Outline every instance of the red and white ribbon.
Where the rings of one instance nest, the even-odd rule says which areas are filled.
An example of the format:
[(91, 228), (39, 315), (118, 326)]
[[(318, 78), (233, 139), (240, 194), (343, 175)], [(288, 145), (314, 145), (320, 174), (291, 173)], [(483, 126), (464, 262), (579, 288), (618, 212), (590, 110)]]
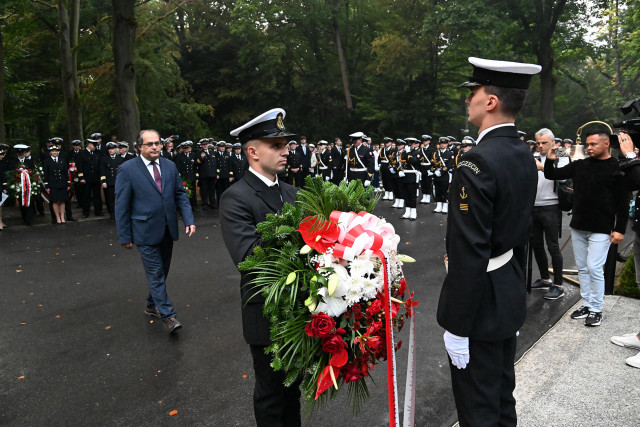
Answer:
[(340, 232), (338, 240), (333, 249), (333, 255), (346, 260), (351, 261), (366, 250), (370, 250), (381, 258), (385, 257), (383, 256), (382, 251), (396, 250), (399, 239), (392, 225), (383, 221), (371, 214), (363, 211), (357, 214), (353, 212), (347, 212), (333, 211), (330, 216), (330, 220), (338, 224)]
[(21, 202), (22, 206), (30, 206), (31, 202), (31, 181), (28, 172), (24, 169), (20, 169), (21, 189)]

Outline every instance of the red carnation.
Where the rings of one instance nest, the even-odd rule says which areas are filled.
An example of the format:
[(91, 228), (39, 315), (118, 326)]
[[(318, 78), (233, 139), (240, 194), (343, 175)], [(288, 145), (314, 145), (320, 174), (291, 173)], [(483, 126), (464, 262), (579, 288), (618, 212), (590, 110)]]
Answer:
[(367, 309), (366, 311), (367, 315), (368, 318), (377, 315), (382, 309), (382, 304), (380, 300), (376, 298)]
[(311, 316), (311, 322), (305, 326), (305, 331), (307, 335), (314, 338), (323, 337), (329, 335), (336, 325), (335, 321), (329, 316), (325, 313), (319, 313)]

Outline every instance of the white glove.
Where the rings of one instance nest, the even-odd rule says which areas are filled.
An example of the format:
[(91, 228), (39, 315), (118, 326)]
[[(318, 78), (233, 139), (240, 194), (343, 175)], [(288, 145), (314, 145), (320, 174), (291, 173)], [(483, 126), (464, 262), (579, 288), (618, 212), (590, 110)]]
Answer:
[(453, 365), (460, 369), (465, 369), (470, 360), (469, 347), (469, 337), (460, 337), (450, 333), (447, 330), (443, 335), (445, 346)]
[(330, 177), (328, 176), (326, 176), (325, 179), (326, 181), (330, 181)]
[(366, 187), (370, 186), (371, 182), (370, 180), (365, 180), (364, 183), (364, 187)]
[(440, 170), (436, 170), (435, 173), (436, 176), (439, 177), (441, 176), (441, 172)]
[(435, 174), (431, 171), (428, 171), (427, 174), (430, 178), (432, 176)]
[(394, 168), (390, 168), (389, 171), (391, 174), (395, 174), (395, 170)]
[(399, 171), (398, 176), (402, 178), (403, 176), (404, 178), (405, 174), (403, 171)]

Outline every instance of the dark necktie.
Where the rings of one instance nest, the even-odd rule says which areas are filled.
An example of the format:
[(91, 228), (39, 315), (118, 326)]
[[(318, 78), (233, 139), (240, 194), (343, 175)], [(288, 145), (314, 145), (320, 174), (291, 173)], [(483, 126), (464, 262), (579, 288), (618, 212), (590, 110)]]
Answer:
[(161, 176), (158, 168), (156, 162), (151, 162), (151, 165), (153, 165), (153, 169), (154, 179), (157, 186), (160, 192), (162, 192), (162, 189)]
[(269, 187), (269, 190), (275, 194), (277, 195), (281, 202), (283, 202), (283, 200), (278, 183), (275, 183), (275, 184)]

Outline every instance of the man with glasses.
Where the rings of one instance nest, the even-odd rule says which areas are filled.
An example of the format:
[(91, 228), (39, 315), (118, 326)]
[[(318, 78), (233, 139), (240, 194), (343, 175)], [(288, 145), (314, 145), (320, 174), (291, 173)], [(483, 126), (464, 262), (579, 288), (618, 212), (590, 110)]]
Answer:
[(115, 213), (120, 245), (127, 249), (131, 249), (135, 243), (141, 255), (150, 291), (144, 314), (163, 319), (171, 335), (183, 326), (176, 320), (176, 314), (166, 291), (166, 278), (168, 274), (172, 255), (173, 241), (179, 238), (177, 211), (179, 210), (186, 228), (185, 232), (191, 237), (195, 232), (194, 219), (190, 204), (174, 163), (160, 156), (162, 145), (158, 132), (154, 130), (142, 130), (139, 135), (137, 143), (142, 156), (121, 164), (116, 181), (116, 200)]

